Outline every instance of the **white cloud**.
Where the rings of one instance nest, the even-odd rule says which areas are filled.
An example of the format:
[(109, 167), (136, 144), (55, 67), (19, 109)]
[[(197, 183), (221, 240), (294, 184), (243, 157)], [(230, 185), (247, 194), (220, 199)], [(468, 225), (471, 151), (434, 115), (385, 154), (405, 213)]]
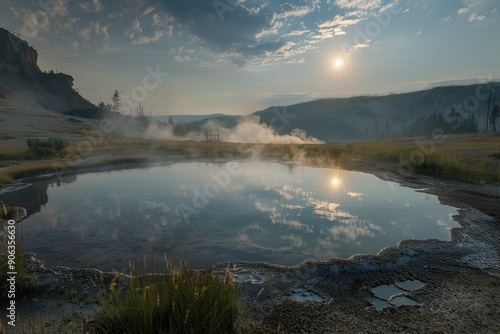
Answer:
[(132, 41), (132, 45), (138, 45), (145, 44), (157, 41), (158, 40), (164, 35), (164, 32), (162, 31), (156, 31), (153, 36), (150, 37), (146, 36), (141, 36), (137, 38)]
[(470, 10), (473, 6), (473, 4), (470, 4), (469, 6), (461, 8), (458, 11), (457, 9), (457, 14), (460, 15), (466, 14), (466, 13), (470, 11)]
[(299, 36), (304, 34), (310, 32), (310, 30), (296, 30), (292, 31), (284, 35), (285, 36)]
[(114, 53), (122, 49), (119, 49), (121, 48), (115, 47), (116, 48), (110, 47), (108, 43), (105, 43), (102, 47), (97, 50), (97, 52), (103, 55), (105, 54), (109, 54)]
[(92, 12), (97, 13), (102, 11), (105, 7), (101, 4), (100, 0), (93, 0), (89, 2), (80, 2), (79, 5), (84, 11), (89, 13)]
[(142, 14), (144, 16), (146, 16), (155, 10), (155, 8), (153, 7), (149, 7), (145, 9)]
[(327, 21), (322, 23), (317, 26), (320, 28), (326, 28), (336, 26), (346, 27), (347, 26), (356, 24), (364, 19), (348, 19), (340, 15), (336, 15), (333, 20)]
[(301, 59), (293, 59), (289, 61), (285, 62), (285, 64), (301, 64), (306, 62), (304, 58), (299, 58)]
[(69, 1), (61, 0), (54, 0), (45, 2), (42, 1), (38, 2), (38, 3), (42, 10), (52, 17), (57, 16), (65, 16), (69, 14), (68, 9), (67, 2)]
[(353, 8), (368, 9), (372, 9), (381, 7), (382, 3), (382, 0), (336, 0), (337, 5), (341, 7), (342, 8)]
[(126, 30), (124, 34), (124, 36), (129, 37), (127, 38), (133, 39), (135, 34), (137, 33), (141, 33), (142, 31), (142, 29), (139, 20), (135, 19), (134, 19)]
[(72, 49), (72, 50), (77, 51), (79, 50), (79, 42), (77, 41), (73, 41), (75, 42), (70, 43), (70, 45)]
[(313, 11), (314, 7), (302, 6), (296, 6), (286, 3), (280, 6), (282, 6), (282, 12), (277, 15), (276, 18), (278, 19), (290, 17), (301, 17)]
[(22, 20), (25, 24), (29, 24), (31, 27), (35, 27), (39, 29), (44, 31), (48, 31), (50, 26), (50, 22), (48, 14), (44, 11), (40, 11), (35, 14), (35, 13), (30, 10), (22, 10), (18, 11), (14, 8), (10, 6), (10, 9), (13, 13), (15, 18)]
[(367, 48), (371, 47), (370, 46), (368, 43), (370, 41), (367, 41), (367, 43), (360, 44), (355, 45), (353, 48), (356, 50)]
[(283, 22), (281, 21), (276, 21), (271, 28), (264, 30), (257, 34), (256, 34), (255, 38), (259, 39), (265, 36), (278, 34), (279, 30), (279, 29), (283, 27)]
[(442, 19), (441, 18), (441, 23), (447, 23), (452, 20), (452, 17), (450, 16), (448, 16), (446, 17)]
[(105, 41), (108, 41), (109, 39), (109, 35), (108, 30), (109, 26), (107, 26), (103, 25), (98, 22), (95, 22), (94, 25), (94, 29), (95, 33), (99, 35), (103, 35)]
[(190, 56), (188, 55), (176, 55), (175, 58), (176, 61), (181, 62), (191, 61), (192, 60)]
[(89, 40), (90, 38), (91, 28), (82, 28), (78, 33), (80, 37), (82, 37), (84, 39)]
[(484, 20), (486, 17), (484, 15), (480, 15), (476, 13), (474, 13), (470, 15), (468, 19), (469, 22), (480, 21)]
[(343, 30), (343, 28), (352, 25), (356, 24), (359, 22), (364, 20), (363, 18), (351, 19), (345, 17), (340, 15), (336, 15), (333, 20), (327, 21), (320, 24), (317, 26), (320, 28), (317, 35), (312, 38), (321, 40), (331, 38), (335, 36), (345, 35), (346, 34)]

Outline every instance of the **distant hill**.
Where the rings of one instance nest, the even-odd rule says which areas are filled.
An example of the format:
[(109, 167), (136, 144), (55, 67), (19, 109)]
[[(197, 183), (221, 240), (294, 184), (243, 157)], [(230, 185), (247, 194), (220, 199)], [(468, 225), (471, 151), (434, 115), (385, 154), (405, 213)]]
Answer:
[[(500, 104), (500, 83), (494, 83), (439, 87), (409, 93), (393, 94), (382, 96), (359, 96), (347, 98), (324, 98), (288, 106), (274, 106), (251, 114), (259, 117), (261, 122), (273, 127), (279, 134), (288, 134), (296, 128), (304, 130), (309, 135), (328, 142), (379, 139), (397, 137), (431, 135), (434, 130), (439, 128), (447, 133), (485, 132), (488, 101), (491, 92), (490, 110), (492, 109), (495, 96), (498, 95), (497, 104)], [(226, 116), (218, 116), (191, 123), (195, 129), (201, 129), (210, 121), (219, 123), (222, 127), (233, 128), (242, 119)]]
[(0, 28), (0, 92), (5, 98), (28, 104), (41, 106), (48, 109), (60, 112), (66, 112), (72, 109), (84, 109), (95, 108), (95, 106), (81, 96), (73, 88), (73, 77), (67, 74), (50, 72), (46, 73), (42, 72), (37, 63), (38, 55), (37, 51), (26, 42), (3, 28)]
[(169, 117), (172, 117), (173, 122), (176, 124), (188, 123), (205, 120), (205, 119), (225, 116), (226, 115), (219, 113), (215, 113), (217, 114), (201, 115), (165, 115), (151, 116), (155, 119), (161, 122), (168, 122)]
[[(303, 129), (310, 135), (326, 141), (336, 141), (359, 140), (395, 136), (431, 134), (433, 129), (438, 125), (446, 129), (452, 129), (457, 132), (468, 132), (469, 123), (473, 122), (479, 131), (483, 131), (485, 127), (486, 115), (488, 104), (489, 88), (493, 92), (490, 103), (490, 110), (493, 106), (494, 93), (498, 93), (497, 104), (500, 100), (500, 83), (489, 83), (482, 85), (476, 84), (472, 85), (439, 87), (416, 92), (381, 96), (362, 96), (347, 98), (340, 98), (322, 99), (293, 105), (286, 107), (271, 107), (253, 114), (259, 116), (261, 121), (273, 127), (281, 134), (288, 133), (295, 128)], [(286, 110), (285, 122), (281, 121), (277, 113), (282, 114)], [(466, 106), (468, 102), (470, 107), (471, 112), (467, 111)]]

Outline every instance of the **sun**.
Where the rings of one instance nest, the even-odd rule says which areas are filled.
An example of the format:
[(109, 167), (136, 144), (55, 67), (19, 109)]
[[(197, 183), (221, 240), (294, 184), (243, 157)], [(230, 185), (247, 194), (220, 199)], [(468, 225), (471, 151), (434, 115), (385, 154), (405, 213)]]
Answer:
[(331, 180), (331, 182), (332, 186), (337, 187), (339, 186), (341, 182), (339, 178), (335, 177)]
[(344, 61), (340, 58), (337, 58), (335, 61), (335, 66), (336, 68), (340, 68), (344, 65)]

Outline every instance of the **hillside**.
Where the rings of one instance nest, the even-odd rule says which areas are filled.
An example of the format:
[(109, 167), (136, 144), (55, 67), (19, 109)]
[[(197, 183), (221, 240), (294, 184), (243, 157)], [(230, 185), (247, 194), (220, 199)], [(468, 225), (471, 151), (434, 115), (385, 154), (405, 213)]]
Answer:
[[(253, 114), (260, 116), (261, 121), (274, 127), (279, 133), (288, 133), (295, 128), (301, 128), (311, 135), (326, 141), (338, 141), (372, 139), (384, 136), (384, 132), (388, 130), (386, 136), (405, 135), (404, 129), (413, 127), (415, 122), (428, 118), (435, 114), (441, 114), (444, 121), (450, 123), (458, 118), (458, 123), (464, 123), (470, 118), (476, 124), (479, 131), (484, 131), (488, 104), (488, 89), (491, 84), (478, 85), (439, 87), (416, 92), (383, 96), (363, 96), (348, 98), (322, 99), (293, 105), (286, 107), (287, 120), (288, 124), (283, 124), (276, 115), (277, 111), (283, 115), (284, 107), (271, 107)], [(500, 92), (500, 83), (492, 83), (491, 87), (493, 92), (490, 110), (493, 105), (494, 92)], [(467, 111), (463, 105), (471, 100), (471, 112)], [(461, 116), (453, 116), (452, 108), (459, 112)], [(432, 133), (433, 128), (428, 128), (428, 135)]]
[(50, 72), (46, 73), (42, 72), (37, 64), (38, 55), (37, 51), (26, 42), (3, 28), (0, 28), (0, 93), (2, 97), (27, 105), (34, 106), (39, 106), (59, 112), (66, 112), (72, 109), (80, 109), (95, 108), (92, 104), (79, 95), (73, 88), (73, 77), (67, 74)]

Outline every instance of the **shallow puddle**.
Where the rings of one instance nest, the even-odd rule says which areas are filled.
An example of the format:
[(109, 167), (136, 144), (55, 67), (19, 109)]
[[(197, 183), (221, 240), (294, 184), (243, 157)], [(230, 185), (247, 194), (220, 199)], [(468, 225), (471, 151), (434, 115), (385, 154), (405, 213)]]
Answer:
[(254, 272), (245, 270), (246, 271), (243, 271), (232, 273), (232, 276), (235, 281), (241, 283), (262, 284), (263, 281), (261, 277), (260, 277), (255, 273)]
[(293, 288), (291, 296), (294, 300), (301, 301), (313, 301), (317, 302), (321, 301), (322, 298), (317, 294), (311, 291), (305, 289), (301, 287), (297, 288)]
[(394, 284), (386, 285), (382, 285), (369, 289), (373, 295), (370, 299), (370, 302), (374, 305), (377, 310), (381, 310), (387, 307), (391, 307), (405, 305), (419, 305), (416, 301), (406, 295), (408, 292), (412, 292), (425, 286), (425, 283), (418, 280), (409, 280), (401, 282), (395, 282)]
[(371, 289), (375, 296), (381, 299), (385, 300), (389, 300), (394, 296), (405, 292), (405, 291), (398, 288), (394, 285), (381, 285), (379, 286)]

